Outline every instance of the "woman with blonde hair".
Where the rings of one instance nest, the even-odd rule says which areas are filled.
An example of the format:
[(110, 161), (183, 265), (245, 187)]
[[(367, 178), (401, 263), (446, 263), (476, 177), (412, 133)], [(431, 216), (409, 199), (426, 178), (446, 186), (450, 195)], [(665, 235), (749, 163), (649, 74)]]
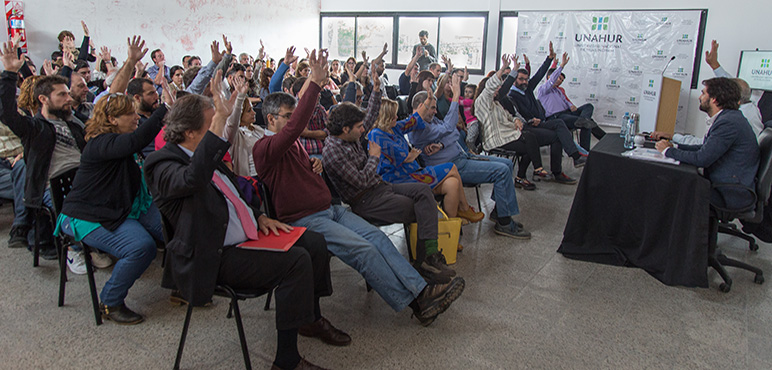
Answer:
[(34, 96), (34, 90), (37, 80), (43, 76), (31, 76), (23, 80), (20, 90), (20, 93), (17, 99), (19, 112), (23, 115), (30, 116), (34, 116), (40, 107), (39, 102)]
[(437, 82), (437, 86), (435, 90), (435, 96), (437, 107), (437, 111), (436, 116), (441, 119), (444, 119), (448, 112), (449, 108), (451, 104), (452, 92), (450, 83), (450, 78), (451, 74), (447, 73), (441, 75)]
[(153, 203), (142, 174), (139, 152), (151, 143), (163, 126), (163, 119), (173, 100), (169, 94), (169, 88), (164, 80), (163, 92), (164, 102), (138, 129), (138, 118), (133, 97), (119, 93), (113, 93), (102, 99), (96, 104), (93, 117), (86, 124), (85, 130), (87, 143), (82, 152), (80, 165), (74, 178), (72, 188), (65, 200), (57, 222), (56, 234), (61, 231), (75, 239), (118, 258), (111, 276), (100, 293), (102, 316), (119, 324), (130, 325), (143, 322), (143, 316), (127, 308), (124, 302), (130, 288), (152, 262), (156, 254), (156, 241), (162, 241), (160, 213)]
[(422, 168), (416, 161), (422, 150), (411, 148), (404, 135), (415, 129), (424, 129), (425, 123), (416, 112), (403, 121), (397, 121), (397, 114), (398, 106), (395, 101), (384, 98), (381, 103), (380, 112), (374, 127), (368, 134), (368, 141), (377, 143), (381, 148), (381, 156), (377, 171), (385, 181), (393, 183), (419, 182), (429, 185), (435, 194), (444, 194), (444, 210), (449, 217), (460, 217), (470, 222), (478, 222), (484, 218), (484, 213), (475, 211), (468, 203), (463, 189), (463, 185), (456, 166), (452, 163), (448, 163)]

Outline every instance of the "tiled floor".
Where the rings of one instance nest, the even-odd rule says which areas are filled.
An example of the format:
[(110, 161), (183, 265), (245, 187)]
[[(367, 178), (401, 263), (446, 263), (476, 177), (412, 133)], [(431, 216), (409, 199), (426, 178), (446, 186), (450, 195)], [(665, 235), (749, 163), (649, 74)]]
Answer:
[[(754, 285), (751, 273), (729, 269), (736, 281), (730, 294), (717, 291), (718, 275), (709, 270), (711, 289), (691, 289), (665, 286), (641, 270), (572, 261), (556, 253), (576, 186), (539, 182), (537, 191), (518, 193), (522, 221), (533, 234), (531, 241), (517, 241), (494, 235), (490, 220), (464, 227), (462, 242), (465, 247), (454, 267), (468, 282), (463, 296), (429, 328), (421, 327), (408, 311), (394, 313), (375, 292), (366, 293), (364, 279), (334, 258), (332, 268), (335, 295), (322, 301), (324, 315), (354, 338), (351, 347), (336, 348), (305, 338), (298, 340), (301, 353), (314, 363), (335, 369), (600, 369), (679, 368), (772, 369), (772, 284)], [(127, 328), (108, 322), (99, 327), (94, 325), (85, 276), (71, 276), (64, 308), (56, 307), (57, 265), (49, 260), (33, 269), (30, 252), (5, 248), (0, 241), (0, 368), (14, 369), (42, 368), (49, 369), (118, 368), (171, 369), (186, 309), (168, 304), (168, 292), (159, 286), (161, 271), (158, 258), (129, 293), (127, 303), (148, 318), (145, 323)], [(195, 309), (182, 365), (189, 369), (239, 369), (243, 365), (234, 321), (226, 318), (227, 302), (216, 298), (214, 308)], [(262, 311), (263, 298), (241, 304), (253, 366), (257, 369), (269, 369), (275, 350), (274, 311)], [(720, 235), (719, 242), (728, 254), (772, 272), (772, 246), (762, 243), (759, 252), (750, 252), (741, 241)], [(0, 208), (0, 234), (7, 235), (12, 216), (9, 205)], [(406, 249), (401, 226), (386, 228), (399, 249)], [(485, 213), (492, 209), (489, 185), (483, 187)], [(109, 276), (109, 270), (96, 273), (99, 288)], [(471, 204), (476, 203), (473, 189), (466, 190)], [(567, 174), (578, 177), (582, 171), (569, 168)]]

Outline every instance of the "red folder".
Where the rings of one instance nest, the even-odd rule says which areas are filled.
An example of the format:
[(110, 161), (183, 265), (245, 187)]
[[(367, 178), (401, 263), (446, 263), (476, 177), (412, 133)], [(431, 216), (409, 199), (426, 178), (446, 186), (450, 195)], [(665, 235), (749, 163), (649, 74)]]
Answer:
[(237, 247), (247, 249), (280, 252), (285, 252), (291, 248), (298, 239), (302, 236), (306, 229), (305, 227), (294, 227), (293, 230), (287, 233), (279, 230), (279, 236), (276, 236), (273, 232), (266, 236), (267, 235), (260, 234), (258, 240), (249, 240), (238, 245)]

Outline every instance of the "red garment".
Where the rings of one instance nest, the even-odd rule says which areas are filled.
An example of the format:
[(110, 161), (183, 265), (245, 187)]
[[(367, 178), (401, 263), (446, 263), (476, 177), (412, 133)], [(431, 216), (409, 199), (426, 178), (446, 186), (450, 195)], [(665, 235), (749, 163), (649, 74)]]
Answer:
[(276, 211), (276, 218), (282, 222), (289, 223), (318, 212), (328, 209), (331, 203), (331, 195), (322, 177), (313, 172), (309, 156), (298, 140), (299, 136), (306, 127), (316, 104), (320, 89), (315, 83), (311, 83), (298, 104), (287, 124), (280, 132), (270, 136), (266, 136), (257, 141), (253, 149), (253, 156), (257, 173), (260, 178), (267, 186), (271, 193), (271, 197)]

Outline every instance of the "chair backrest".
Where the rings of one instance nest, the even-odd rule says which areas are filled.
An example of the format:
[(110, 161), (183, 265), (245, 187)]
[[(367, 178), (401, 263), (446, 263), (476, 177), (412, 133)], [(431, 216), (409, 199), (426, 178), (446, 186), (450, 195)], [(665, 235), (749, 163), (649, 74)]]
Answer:
[(408, 101), (407, 103), (408, 96), (405, 95), (401, 95), (396, 98), (398, 105), (397, 119), (400, 120), (407, 118), (410, 112), (408, 108)]
[(65, 198), (72, 188), (73, 181), (78, 168), (76, 167), (55, 178), (50, 179), (50, 189), (55, 216), (59, 213), (62, 208), (63, 202)]
[(759, 167), (757, 173), (757, 195), (759, 200), (764, 204), (766, 204), (772, 191), (772, 128), (766, 128), (760, 133), (759, 140), (760, 158)]
[(386, 94), (388, 98), (393, 100), (397, 99), (398, 95), (398, 87), (394, 85), (386, 85), (385, 88)]

